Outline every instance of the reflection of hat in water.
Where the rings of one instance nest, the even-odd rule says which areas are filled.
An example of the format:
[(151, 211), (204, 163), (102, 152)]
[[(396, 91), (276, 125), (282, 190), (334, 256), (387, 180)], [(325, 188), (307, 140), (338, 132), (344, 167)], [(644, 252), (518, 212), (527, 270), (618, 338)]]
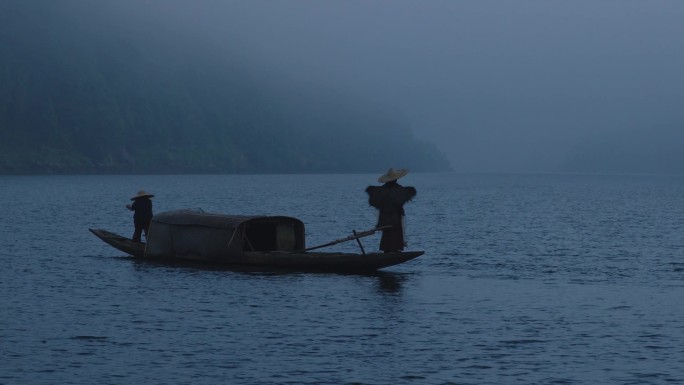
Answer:
[(141, 191), (138, 191), (137, 195), (131, 198), (131, 200), (134, 200), (142, 198), (150, 198), (154, 196), (154, 195), (148, 193), (143, 190), (139, 190)]
[(408, 170), (404, 169), (401, 169), (395, 170), (391, 167), (387, 172), (387, 173), (379, 177), (378, 180), (380, 183), (384, 183), (396, 180), (408, 174)]

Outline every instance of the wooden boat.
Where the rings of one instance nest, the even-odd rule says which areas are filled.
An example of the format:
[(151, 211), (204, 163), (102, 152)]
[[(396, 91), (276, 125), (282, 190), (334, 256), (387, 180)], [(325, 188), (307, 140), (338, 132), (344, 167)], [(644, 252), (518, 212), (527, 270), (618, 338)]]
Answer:
[(146, 244), (139, 242), (135, 242), (130, 239), (108, 231), (100, 229), (88, 229), (95, 235), (109, 245), (130, 255), (136, 257), (143, 258)]
[(159, 214), (155, 216), (150, 227), (147, 243), (134, 242), (128, 238), (100, 229), (89, 229), (92, 233), (113, 247), (137, 258), (194, 261), (209, 262), (235, 266), (265, 268), (280, 268), (301, 270), (350, 271), (371, 271), (402, 263), (422, 255), (423, 251), (380, 253), (366, 253), (360, 243), (362, 253), (318, 252), (313, 250), (350, 240), (354, 240), (375, 233), (377, 229), (364, 232), (314, 247), (305, 248), (304, 225), (299, 219), (283, 216), (237, 216), (213, 214), (190, 210), (178, 210)]

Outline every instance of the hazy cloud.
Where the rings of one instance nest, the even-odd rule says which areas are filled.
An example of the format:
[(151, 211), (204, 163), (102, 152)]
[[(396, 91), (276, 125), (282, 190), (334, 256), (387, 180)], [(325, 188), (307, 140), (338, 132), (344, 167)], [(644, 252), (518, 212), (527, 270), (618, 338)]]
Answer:
[(217, 59), (240, 63), (266, 79), (327, 88), (388, 107), (412, 125), (416, 135), (437, 144), (459, 171), (540, 171), (571, 170), (586, 150), (596, 159), (580, 167), (585, 171), (601, 164), (600, 148), (611, 145), (613, 137), (629, 155), (631, 147), (638, 149), (644, 139), (656, 147), (661, 143), (684, 143), (684, 114), (681, 107), (684, 97), (684, 2), (678, 1), (459, 1), (179, 1), (119, 1), (87, 6), (85, 1), (73, 2), (80, 9), (92, 8), (112, 19), (111, 28), (127, 36), (138, 36), (189, 56), (207, 47)]

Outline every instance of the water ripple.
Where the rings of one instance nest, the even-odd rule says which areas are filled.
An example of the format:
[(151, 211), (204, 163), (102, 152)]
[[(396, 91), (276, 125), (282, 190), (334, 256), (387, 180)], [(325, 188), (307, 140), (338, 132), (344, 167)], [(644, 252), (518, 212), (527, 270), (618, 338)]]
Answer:
[[(561, 176), (479, 176), (411, 174), (406, 181), (419, 187), (418, 199), (407, 206), (409, 245), (427, 252), (421, 258), (376, 274), (356, 275), (237, 271), (221, 267), (141, 262), (122, 256), (87, 233), (87, 227), (104, 227), (127, 235), (130, 231), (130, 213), (122, 209), (129, 194), (144, 187), (157, 193), (156, 210), (202, 206), (208, 211), (243, 213), (276, 213), (303, 218), (310, 244), (324, 243), (375, 222), (375, 214), (366, 204), (362, 188), (374, 180), (373, 176), (140, 176), (6, 177), (0, 184), (0, 196), (17, 204), (5, 206), (5, 214), (21, 232), (6, 228), (0, 237), (0, 288), (4, 294), (0, 299), (0, 383), (63, 384), (119, 383), (266, 384), (671, 384), (682, 383), (683, 328), (684, 265), (680, 260), (684, 234), (679, 235), (684, 209), (684, 182), (678, 179), (608, 178)], [(367, 250), (377, 246), (377, 236), (363, 240)], [(359, 246), (344, 243), (339, 250), (356, 251)], [(254, 192), (273, 194), (267, 201)], [(324, 195), (332, 184), (340, 189)]]

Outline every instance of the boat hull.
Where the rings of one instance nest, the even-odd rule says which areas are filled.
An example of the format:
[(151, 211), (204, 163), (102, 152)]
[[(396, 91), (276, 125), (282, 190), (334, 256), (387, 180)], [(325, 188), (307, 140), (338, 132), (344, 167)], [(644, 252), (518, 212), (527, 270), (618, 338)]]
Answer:
[(141, 258), (144, 257), (146, 244), (139, 242), (135, 242), (130, 239), (108, 231), (100, 229), (89, 229), (91, 232), (103, 241), (111, 246), (132, 256)]
[(423, 251), (396, 252), (384, 253), (368, 253), (364, 254), (329, 252), (293, 252), (271, 251), (247, 251), (240, 255), (227, 255), (217, 258), (208, 259), (192, 254), (181, 255), (165, 258), (150, 258), (145, 253), (145, 243), (134, 242), (127, 238), (101, 229), (89, 229), (92, 233), (109, 245), (132, 256), (143, 259), (158, 260), (170, 260), (215, 263), (230, 266), (303, 270), (318, 271), (372, 271), (399, 264), (409, 261), (422, 255)]

